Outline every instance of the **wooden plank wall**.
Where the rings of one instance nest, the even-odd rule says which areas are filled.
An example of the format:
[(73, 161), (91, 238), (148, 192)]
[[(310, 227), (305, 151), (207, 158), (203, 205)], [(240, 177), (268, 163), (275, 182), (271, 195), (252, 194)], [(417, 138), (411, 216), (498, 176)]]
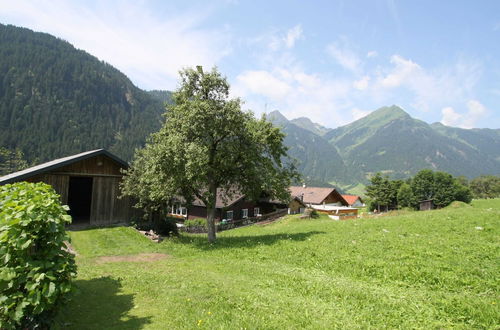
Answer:
[(43, 182), (52, 186), (56, 192), (56, 193), (60, 195), (61, 203), (63, 204), (67, 204), (68, 200), (69, 176), (65, 175), (55, 175), (48, 173), (50, 174), (43, 174), (35, 176), (26, 180), (26, 181), (35, 183), (38, 182)]
[(26, 180), (30, 182), (43, 182), (52, 186), (56, 192), (60, 195), (62, 203), (67, 205), (68, 201), (69, 179), (73, 176), (84, 176), (93, 178), (91, 209), (90, 222), (91, 225), (106, 225), (116, 223), (128, 222), (133, 218), (138, 218), (142, 216), (140, 212), (133, 208), (133, 202), (131, 198), (127, 197), (121, 199), (117, 198), (120, 194), (119, 184), (122, 178), (120, 171), (121, 165), (106, 157), (101, 155), (56, 169), (51, 172), (34, 176)]
[(127, 197), (120, 199), (118, 198), (120, 194), (119, 184), (122, 179), (115, 177), (94, 177), (93, 182), (92, 202), (91, 211), (90, 223), (102, 225), (120, 222), (128, 222), (134, 216), (134, 212), (131, 199)]

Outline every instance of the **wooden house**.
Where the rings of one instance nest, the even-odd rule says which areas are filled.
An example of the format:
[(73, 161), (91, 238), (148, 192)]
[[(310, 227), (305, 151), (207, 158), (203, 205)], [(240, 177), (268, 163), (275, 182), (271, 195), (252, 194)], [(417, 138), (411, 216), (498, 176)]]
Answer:
[[(221, 189), (217, 189), (215, 221), (219, 222), (225, 219), (229, 221), (262, 216), (276, 211), (288, 209), (288, 214), (293, 214), (300, 213), (305, 208), (305, 204), (297, 198), (293, 198), (288, 204), (283, 202), (266, 198), (261, 198), (257, 201), (253, 201), (249, 199), (243, 194), (236, 192), (232, 194), (228, 194)], [(185, 206), (180, 202), (171, 206), (168, 215), (183, 220), (207, 217), (207, 208), (201, 200), (197, 199), (189, 206)]]
[(350, 195), (342, 194), (342, 196), (347, 202), (350, 207), (355, 207), (357, 208), (364, 207), (364, 203), (360, 196), (354, 195)]
[(291, 186), (290, 189), (291, 196), (297, 197), (302, 200), (305, 204), (310, 205), (324, 205), (349, 206), (348, 203), (342, 196), (335, 188), (321, 187), (294, 186)]
[(127, 163), (103, 149), (98, 149), (58, 159), (7, 175), (0, 178), (0, 185), (22, 181), (35, 182), (43, 182), (51, 185), (60, 196), (62, 203), (68, 205), (70, 209), (69, 213), (73, 219), (73, 224), (84, 225), (105, 225), (130, 222), (131, 218), (137, 215), (137, 211), (133, 209), (131, 198), (117, 198), (120, 194), (119, 184), (123, 177), (121, 170), (128, 167)]
[(343, 196), (334, 188), (320, 187), (292, 186), (290, 189), (291, 195), (299, 198), (308, 206), (320, 213), (327, 214), (332, 218), (338, 220), (343, 219), (356, 218), (358, 213), (357, 209), (350, 206)]

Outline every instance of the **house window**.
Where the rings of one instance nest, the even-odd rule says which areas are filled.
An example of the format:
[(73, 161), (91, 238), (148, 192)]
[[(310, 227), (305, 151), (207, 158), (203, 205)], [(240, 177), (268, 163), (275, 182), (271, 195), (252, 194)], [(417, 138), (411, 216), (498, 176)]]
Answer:
[(260, 216), (260, 209), (259, 207), (255, 207), (254, 210), (254, 217)]
[(232, 220), (233, 218), (233, 211), (228, 211), (227, 210), (226, 215), (227, 220)]
[(186, 217), (187, 215), (187, 208), (180, 205), (180, 204), (176, 204), (172, 206), (171, 214), (173, 215), (177, 215)]
[(242, 218), (248, 218), (248, 209), (242, 209)]

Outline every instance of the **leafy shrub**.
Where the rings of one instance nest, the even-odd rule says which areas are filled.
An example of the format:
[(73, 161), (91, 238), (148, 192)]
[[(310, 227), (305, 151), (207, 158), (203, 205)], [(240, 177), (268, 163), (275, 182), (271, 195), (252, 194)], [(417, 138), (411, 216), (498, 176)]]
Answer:
[(61, 206), (58, 196), (50, 186), (42, 183), (36, 184), (23, 182), (10, 185), (0, 186), (0, 329), (48, 327), (55, 313), (72, 287), (71, 280), (76, 274), (76, 268), (73, 255), (66, 251), (64, 241), (70, 240), (65, 231), (65, 224), (71, 223), (71, 217), (66, 214), (67, 207)]
[(189, 228), (194, 227), (201, 227), (206, 229), (207, 227), (207, 223), (206, 219), (202, 218), (198, 218), (194, 219), (186, 220), (184, 223), (185, 227)]
[(138, 230), (147, 231), (152, 230), (154, 229), (154, 225), (152, 221), (147, 221), (143, 219), (139, 218), (140, 219), (135, 219), (130, 222), (130, 225)]
[(167, 236), (178, 235), (177, 219), (168, 217), (163, 219), (162, 219), (154, 223), (154, 231), (158, 234), (163, 236)]

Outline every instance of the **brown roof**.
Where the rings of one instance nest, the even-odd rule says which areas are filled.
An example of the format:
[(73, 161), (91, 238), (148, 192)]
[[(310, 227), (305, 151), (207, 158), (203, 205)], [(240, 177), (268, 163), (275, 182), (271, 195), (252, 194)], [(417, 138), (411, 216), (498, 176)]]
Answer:
[[(319, 187), (311, 187), (295, 186), (291, 186), (290, 189), (291, 196), (295, 197), (304, 198), (302, 199), (305, 203), (316, 204), (321, 204), (329, 195), (333, 193), (337, 195), (338, 199), (343, 200), (342, 196), (337, 192), (335, 188)], [(345, 205), (347, 205), (347, 203), (344, 199)]]
[[(217, 188), (216, 208), (220, 208), (229, 207), (246, 196), (241, 193), (236, 191), (237, 192), (232, 192), (231, 196), (227, 196), (229, 195), (226, 190), (219, 188), (218, 190)], [(191, 203), (196, 206), (201, 206), (205, 207), (205, 205), (202, 201), (197, 198)]]
[(354, 204), (358, 199), (362, 202), (361, 198), (359, 196), (355, 195), (346, 195), (342, 194), (342, 196), (348, 203), (350, 205)]

